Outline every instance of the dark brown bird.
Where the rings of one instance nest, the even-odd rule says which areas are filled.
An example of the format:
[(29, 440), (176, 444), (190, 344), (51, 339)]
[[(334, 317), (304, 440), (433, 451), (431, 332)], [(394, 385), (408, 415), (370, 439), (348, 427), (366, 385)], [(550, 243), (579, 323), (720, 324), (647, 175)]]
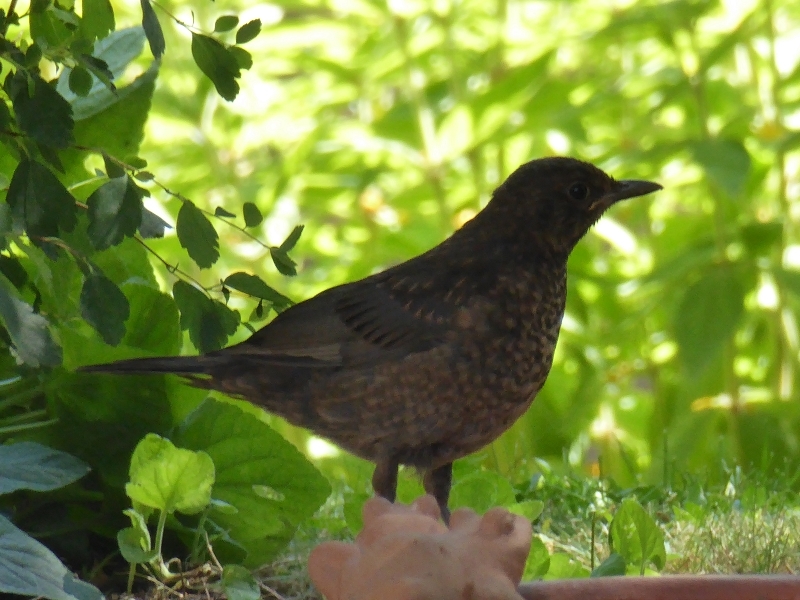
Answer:
[(142, 358), (88, 367), (82, 370), (117, 373), (173, 372), (191, 379), (191, 384), (241, 397), (337, 443), (345, 449), (377, 464), (372, 480), (375, 493), (394, 501), (399, 464), (410, 465), (422, 471), (425, 490), (435, 496), (446, 520), (453, 461), (491, 443), (526, 411), (549, 373), (565, 305), (567, 258), (575, 245), (611, 204), (658, 190), (662, 186), (648, 181), (617, 181), (588, 163), (560, 157), (535, 160), (520, 167), (496, 190), (487, 206), (452, 236), (424, 254), (362, 280), (334, 287), (279, 314), (274, 320), (243, 343), (197, 357)]

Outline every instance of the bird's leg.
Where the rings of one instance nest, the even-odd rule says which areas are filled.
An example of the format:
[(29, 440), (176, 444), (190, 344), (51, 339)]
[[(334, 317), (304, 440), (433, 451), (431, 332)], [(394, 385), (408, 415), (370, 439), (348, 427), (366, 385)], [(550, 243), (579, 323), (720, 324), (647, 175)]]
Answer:
[(439, 507), (444, 523), (449, 526), (450, 512), (448, 506), (448, 502), (452, 480), (452, 463), (451, 462), (426, 472), (423, 479), (423, 485), (426, 492), (434, 496)]
[(372, 484), (375, 494), (383, 497), (394, 503), (396, 496), (399, 462), (395, 459), (391, 458), (387, 460), (376, 461), (376, 466), (372, 478)]

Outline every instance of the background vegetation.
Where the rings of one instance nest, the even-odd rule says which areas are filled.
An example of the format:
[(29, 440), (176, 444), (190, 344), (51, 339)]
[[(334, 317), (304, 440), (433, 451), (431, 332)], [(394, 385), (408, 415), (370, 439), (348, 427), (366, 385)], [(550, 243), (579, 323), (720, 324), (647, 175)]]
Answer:
[[(728, 483), (736, 467), (765, 474), (796, 472), (800, 461), (798, 378), (800, 275), (800, 117), (800, 6), (784, 1), (605, 2), (332, 0), (285, 2), (150, 3), (13, 1), (3, 18), (0, 189), (7, 198), (0, 213), (0, 314), (5, 328), (0, 433), (7, 441), (34, 440), (82, 459), (62, 485), (93, 469), (89, 475), (59, 492), (1, 489), (10, 519), (86, 570), (109, 553), (117, 531), (133, 520), (129, 541), (144, 551), (137, 562), (155, 561), (144, 522), (121, 511), (145, 496), (125, 492), (132, 449), (148, 432), (167, 436), (180, 447), (213, 456), (216, 482), (207, 497), (190, 504), (194, 518), (156, 499), (132, 512), (182, 535), (186, 544), (202, 555), (199, 531), (210, 534), (229, 561), (256, 565), (274, 554), (329, 494), (326, 482), (291, 446), (271, 437), (269, 453), (296, 461), (278, 477), (249, 449), (227, 456), (231, 466), (247, 457), (260, 466), (248, 476), (269, 486), (245, 498), (224, 492), (225, 460), (196, 432), (239, 415), (214, 410), (249, 411), (252, 428), (229, 436), (270, 436), (268, 422), (311, 459), (334, 486), (333, 504), (353, 527), (368, 489), (370, 467), (279, 421), (227, 402), (201, 405), (204, 396), (169, 378), (120, 379), (74, 374), (76, 366), (123, 357), (208, 350), (242, 339), (290, 302), (414, 256), (442, 240), (484, 205), (494, 188), (522, 161), (562, 153), (591, 161), (616, 176), (657, 179), (665, 191), (617, 206), (582, 241), (570, 260), (568, 310), (550, 378), (529, 412), (499, 442), (457, 465), (454, 501), (478, 506), (533, 498), (537, 474), (570, 471), (603, 476), (623, 488), (653, 484), (670, 487), (681, 472), (694, 473), (708, 485)], [(253, 533), (244, 513), (259, 515), (270, 526)], [(420, 488), (407, 476), (400, 494), (411, 498)]]

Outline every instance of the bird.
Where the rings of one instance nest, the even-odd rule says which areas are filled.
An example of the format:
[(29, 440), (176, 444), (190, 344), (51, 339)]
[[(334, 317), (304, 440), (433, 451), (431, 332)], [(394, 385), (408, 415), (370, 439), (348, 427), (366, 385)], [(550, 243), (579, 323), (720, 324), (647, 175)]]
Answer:
[(83, 367), (81, 371), (113, 373), (172, 373), (185, 377), (189, 384), (241, 398), (331, 441), (347, 451), (375, 463), (372, 482), (374, 493), (395, 502), (399, 465), (411, 466), (421, 473), (425, 491), (435, 497), (444, 521), (448, 521), (453, 462), (493, 442), (527, 410), (549, 374), (566, 302), (567, 260), (574, 247), (606, 210), (618, 202), (663, 189), (658, 183), (641, 180), (616, 180), (594, 165), (570, 157), (547, 157), (529, 161), (515, 170), (493, 193), (485, 207), (446, 240), (418, 256), (356, 281), (335, 286), (288, 308), (246, 340), (229, 347), (197, 356), (145, 357)]

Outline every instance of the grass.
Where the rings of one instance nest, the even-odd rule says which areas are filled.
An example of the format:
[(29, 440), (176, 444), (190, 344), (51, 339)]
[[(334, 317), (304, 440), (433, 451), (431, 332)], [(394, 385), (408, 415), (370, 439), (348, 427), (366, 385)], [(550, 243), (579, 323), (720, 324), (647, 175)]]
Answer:
[[(542, 514), (533, 526), (550, 551), (565, 553), (589, 571), (609, 555), (608, 526), (616, 506), (626, 497), (635, 496), (656, 520), (665, 536), (668, 558), (663, 573), (800, 573), (800, 498), (794, 490), (794, 479), (781, 473), (770, 477), (758, 474), (745, 475), (735, 470), (726, 485), (703, 485), (695, 478), (687, 477), (672, 487), (645, 486), (623, 489), (609, 482), (572, 474), (549, 474), (536, 478), (518, 495), (520, 500), (537, 499), (544, 503)], [(262, 598), (286, 600), (322, 600), (310, 582), (305, 567), (308, 554), (317, 543), (331, 539), (347, 539), (351, 537), (342, 517), (342, 502), (332, 499), (298, 533), (297, 537), (281, 556), (255, 573), (260, 585)], [(193, 591), (185, 587), (181, 591), (153, 585), (144, 596), (148, 600), (218, 598), (219, 569), (206, 564), (206, 576), (195, 576)]]

